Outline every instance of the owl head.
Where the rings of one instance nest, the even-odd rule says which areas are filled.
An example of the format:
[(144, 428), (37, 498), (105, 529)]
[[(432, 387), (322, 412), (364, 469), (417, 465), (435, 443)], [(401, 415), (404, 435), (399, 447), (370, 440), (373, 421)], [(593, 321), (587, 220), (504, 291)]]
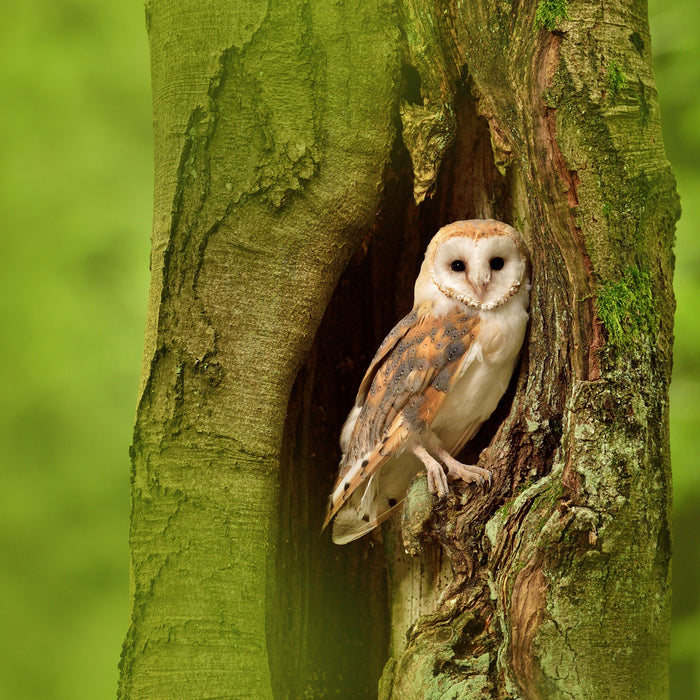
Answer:
[(529, 283), (529, 266), (527, 250), (519, 233), (509, 225), (493, 220), (467, 220), (452, 223), (439, 230), (428, 246), (415, 287), (415, 305), (434, 304), (445, 299), (468, 306), (476, 310), (490, 310), (501, 306), (518, 293), (521, 288)]

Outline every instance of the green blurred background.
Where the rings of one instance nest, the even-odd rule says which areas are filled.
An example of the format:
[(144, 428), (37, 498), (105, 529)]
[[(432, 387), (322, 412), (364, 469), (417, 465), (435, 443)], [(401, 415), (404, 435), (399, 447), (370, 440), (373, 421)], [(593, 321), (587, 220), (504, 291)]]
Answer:
[[(152, 185), (152, 147), (148, 55), (142, 0), (29, 0), (6, 4), (0, 32), (0, 99), (3, 127), (0, 131), (0, 304), (2, 401), (0, 405), (0, 697), (18, 700), (83, 700), (115, 696), (120, 645), (128, 624), (128, 562), (129, 446), (139, 375), (147, 294)], [(677, 700), (697, 699), (700, 658), (700, 473), (694, 461), (700, 454), (700, 326), (692, 309), (700, 303), (700, 222), (700, 4), (693, 0), (650, 0), (650, 15), (666, 146), (677, 175), (684, 213), (678, 227), (676, 291), (678, 298), (676, 356), (672, 394), (672, 444), (675, 485), (674, 623), (672, 645), (672, 697)]]

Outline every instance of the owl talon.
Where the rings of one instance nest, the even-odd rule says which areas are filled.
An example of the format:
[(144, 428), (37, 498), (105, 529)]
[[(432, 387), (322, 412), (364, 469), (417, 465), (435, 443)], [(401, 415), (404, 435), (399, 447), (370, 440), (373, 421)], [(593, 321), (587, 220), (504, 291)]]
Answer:
[(483, 488), (487, 483), (490, 488), (493, 482), (492, 475), (490, 471), (474, 465), (463, 464), (450, 455), (444, 447), (435, 440), (434, 449), (437, 457), (444, 463), (448, 470), (449, 476), (453, 479), (459, 479), (468, 483), (476, 483)]
[(468, 483), (476, 483), (482, 487), (487, 485), (491, 487), (493, 482), (491, 473), (487, 470), (481, 468), (474, 465), (468, 465), (457, 463), (449, 466), (449, 475), (454, 481), (458, 479)]
[(415, 444), (412, 449), (413, 453), (418, 457), (426, 468), (428, 485), (430, 492), (437, 495), (440, 498), (444, 498), (448, 493), (447, 475), (441, 464), (420, 444)]

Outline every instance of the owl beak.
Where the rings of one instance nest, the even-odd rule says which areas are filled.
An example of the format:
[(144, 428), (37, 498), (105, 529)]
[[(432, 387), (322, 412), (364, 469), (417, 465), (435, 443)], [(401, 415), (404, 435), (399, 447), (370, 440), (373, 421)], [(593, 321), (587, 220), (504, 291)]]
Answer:
[(477, 278), (476, 280), (469, 278), (469, 283), (473, 290), (476, 297), (479, 301), (483, 301), (489, 283), (489, 279), (481, 279)]

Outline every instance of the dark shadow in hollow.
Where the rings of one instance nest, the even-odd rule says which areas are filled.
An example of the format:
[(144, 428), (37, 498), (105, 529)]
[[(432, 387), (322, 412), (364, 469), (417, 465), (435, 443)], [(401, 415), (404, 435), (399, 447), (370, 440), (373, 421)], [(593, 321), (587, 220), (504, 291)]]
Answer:
[(389, 624), (385, 562), (379, 537), (368, 536), (342, 547), (331, 544), (329, 532), (319, 534), (339, 458), (338, 436), (362, 377), (378, 345), (397, 320), (410, 310), (413, 300), (413, 287), (427, 242), (441, 226), (455, 220), (491, 217), (509, 221), (510, 203), (508, 178), (500, 175), (494, 165), (487, 123), (477, 116), (470, 93), (466, 88), (457, 105), (458, 138), (444, 161), (435, 197), (418, 207), (413, 201), (411, 161), (399, 138), (385, 178), (385, 192), (377, 219), (341, 278), (318, 331), (310, 357), (298, 375), (289, 404), (283, 449), (277, 575), (281, 618), (269, 623), (269, 643), (276, 698), (376, 697), (377, 683), (388, 655)]

